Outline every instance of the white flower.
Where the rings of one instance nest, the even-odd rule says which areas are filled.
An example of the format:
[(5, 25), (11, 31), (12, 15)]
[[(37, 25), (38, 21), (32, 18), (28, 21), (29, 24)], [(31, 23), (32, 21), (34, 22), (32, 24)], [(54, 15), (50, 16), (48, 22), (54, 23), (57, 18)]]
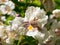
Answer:
[(12, 30), (17, 30), (19, 26), (18, 24), (12, 24)]
[(12, 9), (16, 8), (15, 7), (15, 4), (11, 1), (9, 1), (4, 4), (8, 6)]
[(45, 35), (44, 33), (38, 32), (36, 36), (36, 37), (40, 37), (40, 38), (44, 39)]
[(54, 10), (52, 11), (54, 12), (52, 12), (55, 17), (60, 17), (60, 10), (58, 9)]
[[(35, 9), (35, 7), (31, 6), (30, 8), (29, 6), (25, 13), (25, 19), (28, 21), (31, 16), (32, 15), (33, 17), (32, 13), (33, 15), (33, 12), (37, 11)], [(25, 21), (25, 20), (24, 19), (24, 21)]]
[(0, 12), (1, 10), (2, 14), (8, 14), (13, 15), (17, 13), (15, 11), (11, 11), (15, 8), (15, 4), (11, 1), (9, 1), (4, 4), (6, 5), (1, 5), (0, 8)]
[(1, 20), (4, 21), (6, 20), (6, 17), (5, 16), (1, 16)]
[(9, 14), (12, 10), (9, 6), (3, 5), (2, 6), (1, 4), (0, 9), (3, 15), (4, 14)]
[(17, 27), (24, 25), (22, 24), (23, 18), (19, 17), (15, 17), (15, 18), (12, 22), (12, 29), (15, 30), (19, 28)]
[[(8, 8), (4, 5), (1, 5), (0, 8), (0, 10), (2, 14), (6, 14), (7, 13), (7, 9), (5, 8)], [(10, 9), (9, 8), (9, 10), (10, 10)]]
[[(34, 7), (32, 6), (30, 7), (26, 10), (25, 17), (29, 19), (29, 20), (33, 20), (34, 18), (39, 18), (37, 19), (42, 18), (46, 15), (46, 12), (42, 9), (38, 8), (40, 7)], [(31, 19), (32, 17), (33, 19)]]
[(4, 33), (5, 29), (4, 26), (0, 26), (0, 38), (2, 38), (5, 34)]
[(12, 31), (11, 30), (11, 26), (9, 25), (10, 26), (6, 26), (6, 32)]
[(18, 33), (21, 35), (26, 35), (26, 34), (28, 30), (27, 29), (23, 27), (19, 27), (18, 29)]
[(29, 30), (26, 34), (27, 36), (31, 36), (38, 39), (39, 38), (44, 39), (45, 35), (46, 34), (39, 32), (35, 27), (33, 30)]
[(28, 36), (36, 37), (35, 36), (37, 35), (38, 31), (39, 30), (34, 29), (33, 30), (29, 30), (26, 34)]
[(42, 27), (47, 23), (48, 16), (43, 17), (45, 18), (39, 19), (37, 21), (38, 25)]
[(47, 22), (48, 16), (46, 16), (46, 12), (42, 9), (38, 8), (40, 7), (36, 7), (30, 6), (32, 7), (28, 7), (28, 9), (26, 11), (24, 21), (29, 21), (30, 22), (32, 20), (37, 19), (37, 23), (38, 21), (40, 25), (41, 24), (44, 26)]
[(52, 13), (54, 13), (52, 14), (60, 12), (60, 10), (58, 9), (55, 10), (54, 9)]
[(14, 21), (13, 19), (13, 25), (14, 23), (16, 24), (19, 23), (17, 24), (21, 24), (21, 23), (23, 20), (23, 18), (19, 17), (15, 17)]
[(3, 4), (7, 2), (8, 1), (10, 0), (0, 0), (0, 4)]

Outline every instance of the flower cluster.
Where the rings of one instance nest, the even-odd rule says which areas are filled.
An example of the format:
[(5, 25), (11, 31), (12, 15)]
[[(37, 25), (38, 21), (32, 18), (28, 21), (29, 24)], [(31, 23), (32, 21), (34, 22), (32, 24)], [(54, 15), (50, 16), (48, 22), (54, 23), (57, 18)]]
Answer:
[[(53, 10), (52, 15), (50, 16), (50, 20), (49, 21), (52, 23), (51, 28), (49, 29), (49, 31), (47, 31), (48, 29), (45, 26), (46, 26), (46, 24), (48, 23), (48, 16), (46, 15), (46, 12), (44, 10), (39, 7), (34, 7), (34, 6), (28, 7), (28, 9), (26, 10), (26, 12), (25, 12), (25, 17), (24, 18), (17, 16), (18, 14), (14, 13), (15, 11), (12, 10), (15, 8), (15, 6), (14, 3), (12, 1), (8, 1), (8, 0), (3, 0), (2, 1), (0, 0), (1, 3), (0, 4), (4, 4), (0, 6), (0, 10), (2, 14), (11, 14), (11, 15), (16, 15), (15, 18), (13, 20), (9, 22), (9, 25), (8, 26), (6, 26), (2, 22), (0, 22), (0, 37), (3, 40), (3, 42), (5, 42), (5, 43), (10, 44), (12, 45), (14, 40), (19, 40), (20, 35), (32, 36), (34, 38), (37, 39), (39, 43), (38, 43), (38, 45), (42, 45), (42, 44), (50, 44), (50, 42), (54, 42), (52, 41), (54, 36), (56, 35), (56, 36), (60, 36), (60, 31), (59, 30), (60, 30), (60, 21), (57, 21), (57, 19), (59, 17), (59, 14), (60, 14), (60, 10)], [(2, 20), (3, 20), (3, 17)], [(13, 13), (14, 13), (14, 14)]]
[(15, 8), (15, 4), (11, 1), (9, 0), (0, 0), (0, 13), (4, 15), (6, 14), (10, 15), (14, 15), (13, 16), (17, 13), (13, 10)]
[[(31, 7), (28, 7), (28, 9), (26, 10), (26, 12), (25, 12), (25, 17), (23, 18), (22, 17), (19, 17), (17, 16), (14, 18), (15, 19), (9, 22), (10, 25), (7, 26), (3, 29), (3, 27), (1, 28), (0, 29), (3, 29), (3, 30), (1, 31), (2, 33), (1, 33), (1, 38), (3, 36), (4, 39), (3, 40), (5, 39), (5, 42), (9, 44), (12, 44), (13, 39), (17, 39), (18, 40), (19, 39), (19, 35), (27, 35), (27, 36), (32, 36), (34, 39), (35, 37), (38, 38), (38, 37), (40, 38), (40, 37), (43, 38), (46, 35), (44, 34), (46, 32), (42, 33), (42, 32), (39, 32), (39, 28), (43, 28), (45, 24), (47, 23), (48, 16), (46, 16), (46, 12), (43, 9), (41, 9), (39, 7), (33, 7), (32, 5)], [(4, 31), (6, 32), (7, 35), (5, 35)], [(37, 37), (37, 35), (39, 36)], [(40, 36), (40, 35), (42, 35)], [(39, 28), (38, 27), (39, 27)], [(40, 35), (39, 35), (40, 34)], [(5, 36), (4, 35), (5, 35)], [(13, 36), (13, 37), (12, 37)]]

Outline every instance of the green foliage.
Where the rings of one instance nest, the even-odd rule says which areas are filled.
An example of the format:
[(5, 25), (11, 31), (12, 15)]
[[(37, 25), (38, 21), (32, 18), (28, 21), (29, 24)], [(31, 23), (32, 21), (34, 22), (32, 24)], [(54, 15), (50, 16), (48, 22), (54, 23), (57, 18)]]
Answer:
[[(15, 45), (36, 45), (38, 44), (38, 41), (33, 38), (34, 37), (28, 36), (20, 36), (19, 42), (18, 40), (17, 42), (15, 39)], [(18, 44), (16, 43), (18, 42)]]
[(18, 44), (23, 45), (37, 45), (38, 43), (39, 42), (32, 37), (26, 36), (22, 36), (24, 37), (20, 43)]
[(57, 21), (60, 21), (60, 17), (59, 18), (58, 16)]
[(54, 0), (55, 2), (55, 9), (60, 9), (60, 0)]
[(14, 45), (17, 45), (18, 44), (18, 40), (14, 40)]
[(6, 15), (6, 21), (4, 22), (7, 26), (9, 22), (9, 21), (14, 19), (14, 17), (12, 16)]

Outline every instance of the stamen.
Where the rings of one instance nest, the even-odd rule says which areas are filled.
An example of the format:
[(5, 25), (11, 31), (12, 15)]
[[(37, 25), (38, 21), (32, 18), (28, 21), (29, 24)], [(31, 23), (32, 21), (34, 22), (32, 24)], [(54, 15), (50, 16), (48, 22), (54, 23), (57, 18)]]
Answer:
[(31, 25), (29, 25), (28, 30), (32, 30), (33, 28), (33, 26)]

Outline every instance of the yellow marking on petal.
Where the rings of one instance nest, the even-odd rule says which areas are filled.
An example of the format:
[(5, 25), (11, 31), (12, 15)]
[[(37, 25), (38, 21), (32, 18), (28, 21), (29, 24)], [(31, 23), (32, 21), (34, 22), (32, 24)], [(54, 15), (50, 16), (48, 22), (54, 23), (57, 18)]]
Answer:
[(33, 28), (33, 26), (31, 25), (29, 25), (28, 30), (32, 30)]

